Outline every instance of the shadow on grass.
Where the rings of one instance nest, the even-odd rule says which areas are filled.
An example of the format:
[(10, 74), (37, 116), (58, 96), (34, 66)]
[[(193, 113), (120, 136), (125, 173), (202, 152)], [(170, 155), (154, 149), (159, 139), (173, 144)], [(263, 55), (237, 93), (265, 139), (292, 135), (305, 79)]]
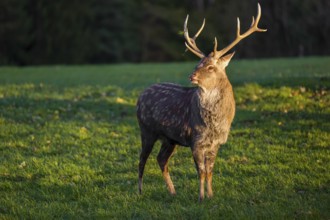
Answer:
[[(268, 126), (271, 126), (268, 128), (274, 128), (270, 125), (275, 124), (280, 127), (283, 132), (293, 130), (300, 130), (300, 131), (312, 129), (312, 128), (317, 129), (323, 130), (329, 132), (330, 130), (329, 124), (330, 122), (330, 114), (326, 113), (312, 113), (304, 110), (298, 111), (290, 111), (286, 113), (278, 111), (251, 111), (238, 108), (236, 114), (233, 124), (232, 129), (236, 129), (244, 127), (252, 127), (267, 130)], [(285, 126), (286, 124), (290, 124), (290, 126)]]
[(43, 99), (32, 99), (24, 97), (12, 98), (4, 98), (0, 99), (1, 110), (0, 111), (1, 117), (7, 120), (19, 123), (26, 123), (38, 125), (42, 125), (50, 121), (61, 121), (65, 122), (70, 121), (84, 122), (91, 121), (99, 121), (110, 122), (114, 120), (120, 120), (129, 116), (135, 116), (135, 106), (123, 103), (110, 102), (106, 100), (95, 100), (91, 99), (85, 100), (71, 100)]
[[(330, 87), (330, 77), (326, 76), (318, 77), (283, 77), (274, 77), (276, 76), (269, 77), (261, 76), (261, 77), (257, 79), (254, 77), (249, 77), (245, 76), (239, 77), (240, 76), (236, 76), (231, 79), (230, 79), (234, 89), (235, 91), (235, 87), (243, 86), (247, 84), (254, 83), (255, 83), (265, 88), (270, 88), (275, 89), (283, 87), (304, 87), (311, 90), (325, 89), (329, 89)], [(230, 75), (229, 78), (231, 78)]]

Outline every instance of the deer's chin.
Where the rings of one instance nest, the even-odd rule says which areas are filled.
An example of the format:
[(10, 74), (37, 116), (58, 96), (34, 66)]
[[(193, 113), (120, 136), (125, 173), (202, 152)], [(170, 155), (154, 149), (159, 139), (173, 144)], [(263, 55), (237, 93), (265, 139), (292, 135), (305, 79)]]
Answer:
[(197, 87), (198, 83), (198, 80), (191, 80), (191, 84), (196, 85)]

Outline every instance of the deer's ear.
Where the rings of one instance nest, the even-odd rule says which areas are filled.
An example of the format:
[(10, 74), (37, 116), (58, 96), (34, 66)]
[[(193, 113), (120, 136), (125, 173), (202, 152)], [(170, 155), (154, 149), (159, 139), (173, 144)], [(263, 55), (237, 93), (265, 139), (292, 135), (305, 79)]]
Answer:
[(228, 54), (227, 55), (220, 58), (221, 62), (223, 63), (224, 67), (227, 67), (232, 57), (234, 56), (235, 52)]

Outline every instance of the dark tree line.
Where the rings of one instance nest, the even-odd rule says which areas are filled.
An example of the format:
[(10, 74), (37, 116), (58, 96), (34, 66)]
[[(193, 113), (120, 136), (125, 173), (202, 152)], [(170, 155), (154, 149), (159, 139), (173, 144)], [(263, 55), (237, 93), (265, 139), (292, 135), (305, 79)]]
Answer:
[[(46, 0), (0, 0), (0, 64), (5, 65), (71, 64), (93, 63), (131, 62), (176, 61), (190, 59), (192, 55), (185, 53), (184, 41), (182, 36), (183, 24), (186, 14), (190, 13), (189, 28), (191, 35), (199, 28), (205, 16), (207, 24), (197, 42), (200, 48), (207, 53), (212, 49), (214, 36), (218, 36), (219, 48), (234, 39), (236, 30), (236, 17), (240, 16), (242, 31), (249, 27), (251, 16), (256, 14), (257, 6), (257, 0), (180, 0), (159, 0), (155, 1), (141, 0), (124, 1), (120, 0), (58, 0), (54, 1)], [(239, 52), (236, 56), (245, 58), (262, 57), (325, 55), (330, 55), (330, 44), (328, 38), (330, 31), (330, 1), (326, 0), (259, 0), (263, 11), (260, 27), (269, 29), (266, 33), (254, 35), (237, 46)]]

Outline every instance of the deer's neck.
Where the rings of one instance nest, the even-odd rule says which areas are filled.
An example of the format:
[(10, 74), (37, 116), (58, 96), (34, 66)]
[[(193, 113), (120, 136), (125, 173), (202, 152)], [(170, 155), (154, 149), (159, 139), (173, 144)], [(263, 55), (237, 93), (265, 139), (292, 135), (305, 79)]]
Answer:
[[(195, 123), (200, 126), (195, 126), (196, 131), (200, 134), (199, 141), (201, 143), (208, 143), (208, 145), (224, 143), (226, 142), (235, 110), (235, 103), (232, 88), (228, 80), (227, 82), (215, 88), (210, 90), (206, 90), (198, 89), (196, 98), (197, 101), (195, 111), (193, 112)], [(212, 141), (210, 143), (210, 137), (212, 137)]]
[(218, 114), (219, 110), (229, 101), (233, 99), (232, 92), (232, 88), (228, 80), (221, 80), (216, 87), (212, 88), (213, 89), (205, 90), (199, 89), (198, 92), (199, 106), (200, 104), (201, 111), (204, 111), (212, 113)]
[(221, 99), (221, 94), (219, 89), (213, 89), (211, 90), (206, 90), (208, 91), (203, 90), (199, 90), (198, 92), (199, 104), (202, 111), (206, 111), (211, 112), (216, 111), (216, 110)]

